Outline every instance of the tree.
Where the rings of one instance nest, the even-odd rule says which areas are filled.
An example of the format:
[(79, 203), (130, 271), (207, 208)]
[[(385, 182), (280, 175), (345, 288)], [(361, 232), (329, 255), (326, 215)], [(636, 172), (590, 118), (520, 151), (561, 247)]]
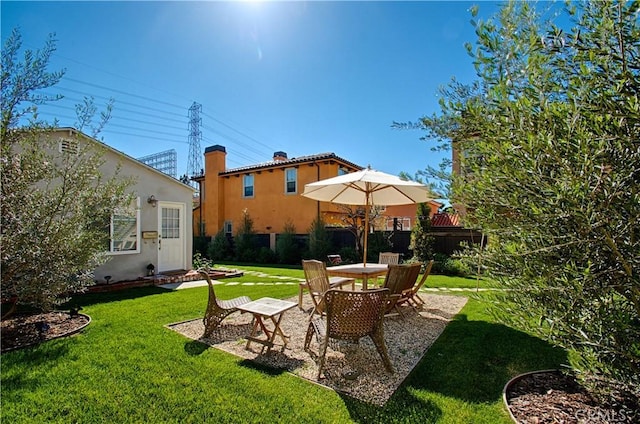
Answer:
[(255, 248), (254, 237), (255, 233), (253, 221), (247, 209), (243, 210), (243, 219), (241, 224), (238, 229), (234, 240), (235, 244), (236, 259), (239, 261), (248, 262), (255, 262), (257, 257), (258, 249)]
[(309, 229), (309, 253), (311, 258), (324, 261), (327, 257), (327, 255), (331, 253), (332, 245), (331, 239), (327, 230), (324, 222), (319, 215), (312, 223)]
[(412, 228), (410, 248), (413, 250), (413, 259), (420, 262), (426, 263), (434, 257), (434, 238), (431, 234), (431, 221), (429, 204), (424, 203), (420, 203), (417, 208), (416, 215), (416, 220), (413, 230)]
[(276, 243), (276, 251), (279, 262), (286, 264), (299, 264), (302, 258), (300, 248), (295, 238), (296, 234), (296, 230), (294, 225), (289, 218), (285, 223), (283, 232), (279, 236)]
[[(340, 219), (345, 228), (346, 228), (355, 236), (355, 248), (359, 255), (362, 256), (364, 248), (365, 207), (364, 206), (337, 204), (340, 214)], [(369, 227), (371, 231), (375, 230), (375, 223), (378, 222), (382, 214), (382, 210), (378, 207), (372, 206), (369, 212)]]
[(207, 249), (207, 254), (209, 258), (214, 261), (220, 261), (231, 260), (233, 257), (233, 251), (231, 243), (224, 230), (222, 227), (216, 234), (211, 241)]
[(466, 221), (488, 233), (491, 242), (482, 253), (487, 270), (506, 290), (497, 295), (495, 313), (502, 321), (522, 328), (570, 351), (571, 364), (594, 390), (620, 388), (639, 395), (640, 379), (640, 85), (640, 3), (615, 1), (582, 3), (565, 11), (575, 18), (569, 31), (550, 22), (543, 22), (532, 3), (507, 3), (494, 20), (476, 23), (477, 47), (469, 46), (480, 82), (463, 94), (442, 100), (442, 114), (421, 121), (435, 135), (452, 139), (461, 153), (462, 171), (453, 181), (453, 201), (467, 207)]
[[(2, 52), (1, 87), (2, 98), (1, 143), (0, 148), (2, 229), (1, 240), (1, 295), (3, 299), (11, 299), (14, 305), (7, 314), (12, 313), (19, 304), (26, 304), (46, 310), (62, 300), (65, 295), (82, 290), (93, 282), (92, 271), (107, 260), (106, 248), (109, 244), (109, 221), (113, 213), (129, 204), (130, 198), (126, 191), (130, 181), (113, 176), (108, 178), (100, 174), (99, 169), (103, 162), (101, 153), (97, 147), (79, 141), (77, 154), (66, 154), (57, 151), (57, 141), (47, 136), (53, 126), (38, 119), (37, 106), (61, 98), (40, 94), (40, 90), (55, 86), (63, 75), (64, 71), (49, 73), (47, 69), (50, 56), (55, 50), (55, 42), (52, 35), (42, 50), (33, 51), (25, 50), (22, 62), (17, 59), (22, 46), (20, 33), (15, 29), (5, 43)], [(78, 130), (91, 125), (91, 119), (95, 113), (92, 101), (86, 98), (84, 103), (77, 106)], [(100, 130), (109, 115), (104, 113), (95, 130)]]

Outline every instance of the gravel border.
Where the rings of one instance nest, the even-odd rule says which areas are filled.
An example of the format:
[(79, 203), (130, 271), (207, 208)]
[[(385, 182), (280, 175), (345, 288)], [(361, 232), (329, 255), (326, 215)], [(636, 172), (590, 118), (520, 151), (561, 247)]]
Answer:
[[(427, 305), (418, 313), (410, 307), (402, 307), (405, 319), (397, 315), (386, 317), (384, 327), (386, 344), (395, 373), (391, 374), (386, 371), (370, 338), (362, 338), (358, 344), (332, 340), (327, 350), (323, 376), (316, 380), (319, 345), (314, 336), (309, 353), (303, 349), (311, 303), (309, 296), (305, 296), (302, 311), (296, 307), (286, 312), (281, 323), (282, 330), (291, 338), (283, 351), (281, 339), (276, 338), (277, 345), (268, 353), (261, 353), (261, 345), (253, 342), (247, 351), (245, 337), (251, 330), (251, 315), (238, 313), (228, 316), (210, 339), (203, 339), (204, 326), (201, 318), (167, 325), (171, 329), (191, 339), (199, 341), (224, 351), (269, 367), (287, 370), (293, 374), (368, 403), (384, 405), (421, 359), (427, 350), (442, 332), (452, 317), (458, 313), (466, 303), (467, 298), (460, 296), (421, 294)], [(286, 299), (297, 303), (297, 298)], [(355, 379), (346, 379), (355, 375)]]

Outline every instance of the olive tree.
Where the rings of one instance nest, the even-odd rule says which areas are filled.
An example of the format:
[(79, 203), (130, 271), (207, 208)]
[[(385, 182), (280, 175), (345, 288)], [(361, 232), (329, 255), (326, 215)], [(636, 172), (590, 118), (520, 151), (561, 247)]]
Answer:
[(569, 350), (572, 365), (593, 388), (620, 388), (638, 394), (640, 379), (640, 37), (639, 2), (582, 2), (563, 11), (571, 16), (571, 28), (560, 28), (552, 20), (544, 21), (535, 5), (527, 2), (507, 3), (493, 19), (475, 22), (477, 42), (466, 46), (474, 61), (479, 80), (468, 87), (453, 81), (441, 103), (442, 113), (421, 119), (430, 139), (451, 141), (460, 156), (461, 171), (452, 179), (453, 203), (465, 207), (466, 222), (489, 234), (490, 245), (480, 253), (488, 271), (506, 290), (496, 295), (496, 315), (506, 323), (525, 329)]
[[(14, 304), (8, 313), (13, 312), (20, 303), (47, 310), (63, 299), (65, 295), (81, 290), (93, 283), (92, 271), (107, 260), (106, 251), (109, 244), (109, 218), (116, 209), (128, 205), (130, 199), (125, 190), (131, 182), (113, 175), (108, 178), (100, 174), (99, 169), (104, 162), (100, 150), (78, 140), (78, 154), (66, 154), (58, 151), (57, 142), (48, 136), (55, 125), (38, 120), (37, 106), (60, 99), (60, 96), (45, 96), (40, 90), (54, 86), (62, 77), (65, 71), (47, 72), (50, 55), (55, 51), (55, 40), (51, 36), (42, 50), (26, 50), (20, 61), (21, 39), (19, 31), (14, 30), (4, 44), (2, 52), (1, 87), (2, 109), (0, 158), (2, 227), (1, 240), (1, 298)], [(96, 111), (91, 100), (87, 99), (83, 104), (78, 106), (78, 130), (92, 126), (91, 119)], [(108, 112), (94, 128), (94, 136), (108, 118)]]

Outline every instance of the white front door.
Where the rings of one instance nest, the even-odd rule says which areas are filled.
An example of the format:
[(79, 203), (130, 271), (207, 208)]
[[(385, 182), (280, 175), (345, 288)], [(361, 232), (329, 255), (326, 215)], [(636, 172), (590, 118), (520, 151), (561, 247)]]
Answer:
[(159, 226), (158, 231), (159, 236), (158, 245), (158, 272), (185, 269), (185, 251), (186, 253), (184, 221), (185, 205), (181, 203), (159, 202), (158, 215)]

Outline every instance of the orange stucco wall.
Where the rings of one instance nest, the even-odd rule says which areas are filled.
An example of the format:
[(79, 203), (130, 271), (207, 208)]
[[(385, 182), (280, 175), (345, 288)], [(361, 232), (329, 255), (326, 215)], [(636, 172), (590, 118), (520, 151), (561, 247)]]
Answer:
[[(298, 233), (306, 233), (318, 214), (328, 211), (338, 211), (337, 206), (323, 202), (321, 203), (301, 196), (305, 184), (323, 179), (337, 176), (340, 167), (348, 167), (344, 163), (334, 160), (324, 160), (295, 164), (274, 165), (265, 169), (250, 169), (223, 175), (218, 175), (225, 170), (226, 153), (222, 149), (205, 153), (205, 175), (201, 185), (203, 196), (201, 204), (205, 235), (212, 236), (222, 229), (226, 221), (231, 221), (234, 235), (243, 219), (245, 209), (253, 221), (254, 229), (257, 233), (282, 233), (286, 222), (291, 222)], [(285, 170), (294, 167), (297, 171), (297, 192), (291, 194), (285, 193)], [(247, 199), (243, 195), (243, 177), (248, 174), (254, 175), (254, 196)], [(200, 210), (194, 217), (196, 225), (200, 218)], [(352, 166), (350, 171), (356, 170)]]
[[(226, 172), (226, 152), (222, 146), (212, 146), (205, 151), (205, 175), (200, 179), (201, 189), (201, 208), (194, 211), (194, 234), (199, 235), (199, 222), (203, 219), (205, 235), (212, 236), (221, 230), (227, 221), (232, 222), (232, 232), (235, 234), (243, 220), (245, 210), (253, 221), (254, 231), (258, 233), (282, 233), (287, 222), (292, 223), (297, 233), (307, 233), (314, 219), (320, 214), (327, 225), (342, 226), (340, 206), (325, 202), (318, 202), (301, 196), (305, 184), (337, 176), (340, 168), (345, 168), (350, 172), (356, 171), (353, 165), (335, 158), (311, 160), (297, 163), (274, 161), (270, 166)], [(408, 217), (412, 226), (415, 221), (417, 205), (404, 205), (400, 206), (388, 206), (383, 214), (384, 217)], [(297, 169), (297, 193), (288, 194), (285, 190), (285, 170), (292, 168)], [(246, 174), (254, 175), (254, 196), (247, 199), (243, 195), (243, 181)], [(383, 216), (374, 224), (377, 229), (384, 229), (386, 220)], [(431, 214), (435, 213), (441, 205), (436, 202), (430, 202)]]

